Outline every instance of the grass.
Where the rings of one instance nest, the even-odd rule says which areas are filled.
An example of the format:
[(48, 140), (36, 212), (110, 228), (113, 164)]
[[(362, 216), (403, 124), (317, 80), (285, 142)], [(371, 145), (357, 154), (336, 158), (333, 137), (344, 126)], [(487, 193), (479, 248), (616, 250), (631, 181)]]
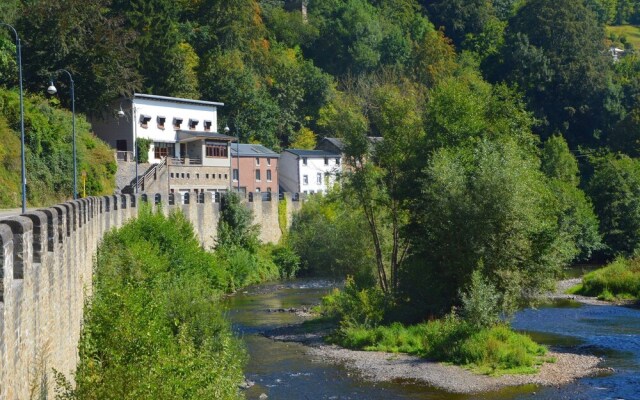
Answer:
[(640, 49), (640, 26), (630, 25), (621, 25), (619, 26), (607, 26), (607, 32), (609, 36), (613, 35), (619, 38), (625, 37), (627, 42), (631, 43), (635, 49)]
[(630, 259), (618, 258), (603, 268), (590, 272), (584, 276), (582, 284), (570, 288), (566, 293), (573, 294), (578, 294), (597, 297), (602, 300), (610, 301), (625, 300), (631, 300), (640, 298), (640, 258)]
[(456, 317), (450, 316), (442, 319), (416, 325), (407, 326), (397, 323), (387, 326), (379, 326), (371, 329), (359, 326), (343, 326), (330, 337), (330, 341), (348, 348), (372, 351), (380, 351), (396, 353), (406, 353), (466, 367), (477, 373), (495, 375), (533, 373), (537, 371), (536, 366), (553, 360), (545, 357), (547, 350), (544, 346), (539, 345), (526, 335), (515, 332), (506, 325), (502, 324), (487, 329), (476, 329)]

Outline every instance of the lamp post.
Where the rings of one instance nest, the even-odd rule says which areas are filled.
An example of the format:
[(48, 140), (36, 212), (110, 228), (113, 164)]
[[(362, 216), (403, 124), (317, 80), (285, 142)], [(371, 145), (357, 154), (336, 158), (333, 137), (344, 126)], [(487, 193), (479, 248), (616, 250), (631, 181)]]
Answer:
[(14, 27), (4, 22), (0, 22), (0, 26), (5, 26), (11, 29), (15, 35), (16, 45), (17, 59), (19, 70), (19, 94), (20, 112), (21, 134), (21, 178), (22, 200), (22, 214), (26, 213), (26, 177), (25, 154), (25, 141), (24, 118), (23, 89), (23, 84), (21, 60), (21, 41)]
[(138, 166), (139, 158), (137, 144), (137, 127), (138, 123), (136, 117), (136, 108), (132, 101), (132, 120), (134, 127), (134, 139), (133, 148), (134, 152), (135, 170), (135, 188), (134, 192), (137, 196), (138, 192), (139, 179), (138, 172)]
[[(240, 193), (240, 168), (239, 143), (239, 132), (240, 131), (236, 130), (236, 137), (237, 141), (236, 146), (236, 159), (238, 175), (237, 184), (237, 189), (239, 195)], [(225, 134), (229, 133), (230, 129), (227, 125), (224, 129)]]
[[(72, 131), (73, 153), (73, 197), (75, 201), (78, 195), (77, 186), (77, 165), (76, 142), (75, 117), (75, 106), (74, 83), (73, 78), (71, 73), (64, 69), (60, 69), (53, 73), (56, 74), (63, 72), (67, 74), (69, 78), (70, 82), (70, 91), (72, 106)], [(54, 84), (52, 79), (48, 88), (47, 87), (47, 92), (52, 95), (58, 92)]]

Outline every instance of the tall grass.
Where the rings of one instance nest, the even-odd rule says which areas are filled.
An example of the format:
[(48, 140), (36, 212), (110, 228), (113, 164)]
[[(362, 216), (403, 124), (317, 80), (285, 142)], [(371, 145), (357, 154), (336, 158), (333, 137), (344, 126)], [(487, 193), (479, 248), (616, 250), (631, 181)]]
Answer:
[(445, 318), (411, 326), (405, 326), (399, 323), (371, 328), (360, 326), (343, 326), (328, 340), (348, 348), (410, 354), (467, 367), (479, 373), (497, 375), (515, 373), (532, 373), (536, 371), (536, 366), (543, 362), (546, 348), (533, 342), (528, 336), (514, 332), (505, 323), (486, 328), (475, 328), (455, 316), (449, 316)]
[(640, 298), (640, 258), (628, 259), (620, 257), (605, 267), (591, 272), (585, 275), (583, 279), (582, 285), (572, 290), (575, 293), (591, 296), (596, 296), (601, 299), (605, 300), (628, 299), (636, 299)]

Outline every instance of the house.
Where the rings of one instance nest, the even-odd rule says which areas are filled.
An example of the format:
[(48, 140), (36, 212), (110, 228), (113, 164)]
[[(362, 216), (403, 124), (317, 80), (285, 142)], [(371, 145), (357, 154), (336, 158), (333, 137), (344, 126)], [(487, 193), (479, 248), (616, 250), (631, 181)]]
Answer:
[(626, 53), (624, 49), (617, 48), (617, 47), (612, 46), (609, 48), (609, 52), (614, 62), (618, 62), (625, 54)]
[(282, 191), (297, 193), (324, 193), (334, 184), (342, 169), (342, 154), (320, 150), (310, 150), (288, 149), (281, 153), (279, 163), (279, 180)]
[[(154, 167), (153, 179), (161, 182), (153, 190), (172, 192), (212, 192), (229, 190), (231, 186), (231, 159), (230, 144), (235, 138), (218, 132), (217, 117), (217, 109), (224, 103), (142, 94), (135, 94), (131, 99), (121, 104), (117, 116), (92, 121), (93, 127), (97, 135), (115, 148), (119, 162), (133, 162), (135, 158), (135, 142), (148, 143), (149, 172)], [(151, 178), (145, 167), (142, 171), (138, 171), (138, 181), (143, 178), (143, 184), (138, 186), (138, 190), (151, 190)]]
[(232, 174), (232, 178), (233, 188), (243, 193), (254, 192), (278, 192), (278, 162), (281, 155), (259, 144), (233, 144), (231, 148), (232, 165), (233, 169)]
[[(341, 155), (344, 162), (343, 164), (348, 164), (348, 158), (347, 160), (344, 153), (345, 145), (342, 139), (329, 137), (324, 137), (326, 138), (321, 139), (316, 146), (316, 150), (321, 150)], [(368, 136), (367, 140), (369, 143), (369, 150), (371, 151), (375, 150), (375, 146), (384, 139), (381, 137)], [(343, 171), (352, 171), (351, 166), (347, 165), (343, 165)]]

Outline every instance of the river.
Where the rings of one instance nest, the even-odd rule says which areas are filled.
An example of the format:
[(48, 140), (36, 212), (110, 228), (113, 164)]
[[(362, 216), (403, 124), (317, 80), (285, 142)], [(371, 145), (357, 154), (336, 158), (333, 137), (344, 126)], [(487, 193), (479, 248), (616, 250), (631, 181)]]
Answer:
[(604, 366), (613, 368), (616, 372), (602, 376), (582, 379), (574, 383), (556, 388), (529, 386), (505, 389), (499, 392), (470, 395), (456, 395), (409, 382), (376, 383), (361, 379), (354, 371), (342, 365), (315, 359), (307, 354), (302, 344), (277, 342), (259, 335), (263, 331), (303, 321), (293, 313), (266, 312), (271, 309), (312, 306), (319, 302), (320, 297), (331, 290), (333, 282), (318, 280), (297, 280), (293, 282), (255, 286), (228, 298), (227, 303), (229, 317), (236, 332), (246, 343), (250, 357), (245, 376), (256, 384), (245, 392), (247, 399), (258, 399), (263, 392), (271, 399), (329, 399), (333, 400), (360, 399), (607, 399), (640, 399), (640, 311), (623, 307), (584, 305), (567, 301), (559, 302), (535, 310), (527, 309), (518, 313), (513, 320), (514, 328), (525, 331), (542, 343), (569, 348), (576, 347), (605, 358)]

